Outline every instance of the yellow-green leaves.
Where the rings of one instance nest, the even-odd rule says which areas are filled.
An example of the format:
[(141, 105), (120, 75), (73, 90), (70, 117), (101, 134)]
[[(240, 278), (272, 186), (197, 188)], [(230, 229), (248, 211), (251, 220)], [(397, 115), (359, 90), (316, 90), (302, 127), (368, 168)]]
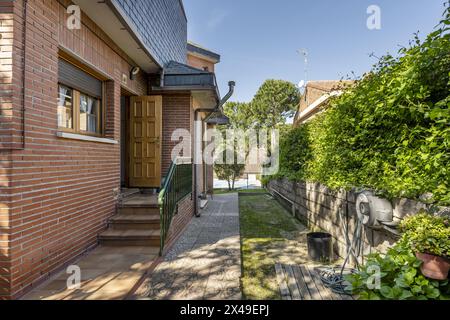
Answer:
[[(323, 183), (332, 188), (369, 187), (389, 197), (404, 197), (418, 199), (424, 194), (434, 195), (427, 201), (450, 206), (450, 39), (442, 26), (422, 43), (414, 41), (412, 47), (400, 50), (400, 57), (384, 56), (370, 73), (342, 95), (331, 100), (325, 111), (305, 126), (294, 129), (282, 137), (280, 176)], [(450, 15), (450, 8), (447, 8), (446, 18), (443, 23), (448, 23)]]

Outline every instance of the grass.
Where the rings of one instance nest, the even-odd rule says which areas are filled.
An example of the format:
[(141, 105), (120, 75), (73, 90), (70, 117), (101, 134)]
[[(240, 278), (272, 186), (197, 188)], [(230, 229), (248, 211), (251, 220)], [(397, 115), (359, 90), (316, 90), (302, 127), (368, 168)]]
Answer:
[(238, 193), (236, 192), (243, 193), (258, 193), (265, 192), (265, 189), (238, 189), (230, 191), (227, 187), (226, 189), (214, 189), (214, 194), (217, 195), (227, 194), (234, 193)]
[(243, 271), (242, 283), (244, 298), (252, 300), (270, 299), (275, 300), (281, 299), (277, 282), (274, 266), (276, 262), (292, 259), (296, 263), (302, 262), (305, 257), (303, 249), (304, 241), (303, 236), (305, 228), (294, 218), (275, 200), (268, 195), (247, 195), (239, 197), (241, 236), (241, 240)]

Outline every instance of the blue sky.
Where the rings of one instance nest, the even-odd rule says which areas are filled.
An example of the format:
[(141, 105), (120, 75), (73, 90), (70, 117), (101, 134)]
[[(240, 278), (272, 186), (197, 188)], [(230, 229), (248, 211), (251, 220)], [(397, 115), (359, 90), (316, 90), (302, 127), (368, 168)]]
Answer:
[[(188, 18), (188, 35), (189, 39), (221, 54), (222, 60), (216, 71), (222, 94), (226, 93), (228, 80), (235, 80), (238, 84), (232, 101), (250, 101), (263, 81), (270, 78), (287, 80), (296, 83), (305, 78), (303, 58), (297, 53), (297, 49), (306, 48), (309, 56), (308, 80), (322, 80), (339, 79), (354, 71), (358, 76), (368, 71), (375, 62), (374, 58), (369, 57), (370, 52), (381, 57), (386, 51), (396, 55), (400, 45), (407, 45), (414, 32), (420, 31), (422, 37), (431, 32), (441, 18), (444, 0), (259, 0), (183, 0)], [(369, 5), (378, 5), (381, 9), (381, 30), (369, 30), (365, 25), (369, 16), (366, 12)]]

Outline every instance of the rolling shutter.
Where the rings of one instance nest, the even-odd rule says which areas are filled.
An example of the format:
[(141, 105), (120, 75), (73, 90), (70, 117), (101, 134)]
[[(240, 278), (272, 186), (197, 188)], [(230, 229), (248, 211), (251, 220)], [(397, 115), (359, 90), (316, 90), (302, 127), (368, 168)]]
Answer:
[(66, 61), (66, 60), (60, 58), (58, 63), (59, 67), (59, 82), (62, 84), (89, 95), (96, 98), (102, 98), (102, 82), (96, 78), (87, 73)]

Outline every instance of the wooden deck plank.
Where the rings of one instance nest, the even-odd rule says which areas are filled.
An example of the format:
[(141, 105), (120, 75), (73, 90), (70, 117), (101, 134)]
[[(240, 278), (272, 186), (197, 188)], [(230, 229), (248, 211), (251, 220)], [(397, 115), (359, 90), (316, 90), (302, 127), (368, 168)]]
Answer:
[(322, 298), (309, 272), (305, 267), (304, 265), (300, 265), (300, 269), (303, 275), (303, 278), (306, 285), (310, 293), (313, 300), (322, 300)]
[(306, 266), (306, 268), (310, 273), (318, 289), (320, 294), (321, 294), (323, 300), (342, 300), (342, 299), (339, 294), (337, 294), (330, 288), (326, 287), (323, 283), (317, 270), (314, 268), (310, 266)]
[(302, 300), (302, 296), (299, 290), (296, 279), (291, 266), (290, 265), (286, 265), (284, 266), (285, 272), (286, 277), (287, 275), (287, 282), (290, 293), (292, 300)]
[(319, 268), (307, 265), (290, 265), (276, 264), (275, 267), (277, 279), (281, 295), (283, 300), (354, 300), (354, 297), (344, 294), (340, 294), (325, 286), (320, 277)]
[(296, 266), (292, 266), (293, 273), (294, 273), (299, 290), (301, 295), (304, 300), (312, 300), (311, 294), (310, 293), (303, 278), (303, 275), (300, 269), (300, 267), (295, 265)]
[(277, 280), (282, 298), (284, 300), (292, 300), (292, 298), (290, 294), (289, 289), (286, 282), (286, 278), (284, 274), (283, 268), (281, 264), (275, 264), (275, 268), (276, 272)]

